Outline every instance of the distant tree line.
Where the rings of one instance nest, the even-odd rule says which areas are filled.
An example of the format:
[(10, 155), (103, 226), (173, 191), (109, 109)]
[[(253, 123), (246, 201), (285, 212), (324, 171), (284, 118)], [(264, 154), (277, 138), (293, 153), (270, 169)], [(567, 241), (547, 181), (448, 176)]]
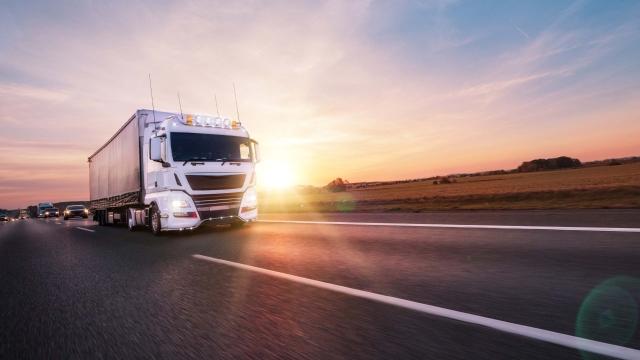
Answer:
[(565, 169), (570, 168), (574, 168), (581, 167), (582, 165), (581, 161), (577, 159), (564, 156), (559, 157), (546, 159), (537, 159), (523, 162), (517, 169), (518, 172), (531, 172), (549, 170)]
[[(586, 162), (582, 162), (578, 159), (565, 156), (545, 159), (535, 159), (530, 161), (526, 161), (516, 168), (507, 170), (503, 169), (477, 172), (473, 173), (457, 173), (444, 176), (433, 176), (429, 177), (388, 181), (382, 181), (360, 182), (350, 183), (346, 179), (338, 178), (325, 185), (322, 189), (334, 192), (346, 191), (353, 189), (362, 189), (379, 186), (418, 182), (430, 181), (435, 185), (456, 183), (455, 179), (460, 178), (495, 175), (503, 175), (517, 173), (566, 169), (583, 167), (606, 166), (612, 166), (640, 162), (640, 157), (636, 156), (601, 160)], [(306, 192), (311, 192), (311, 189), (305, 189)]]
[(332, 192), (342, 192), (347, 190), (347, 185), (350, 183), (346, 180), (341, 179), (343, 178), (336, 178), (325, 186), (324, 188)]

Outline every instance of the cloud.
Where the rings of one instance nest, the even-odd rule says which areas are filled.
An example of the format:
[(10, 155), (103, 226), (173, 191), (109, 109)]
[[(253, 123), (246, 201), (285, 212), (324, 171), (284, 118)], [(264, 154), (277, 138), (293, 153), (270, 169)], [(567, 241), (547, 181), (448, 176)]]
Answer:
[(460, 90), (457, 95), (465, 97), (469, 96), (474, 97), (483, 97), (491, 99), (494, 99), (514, 87), (524, 85), (531, 82), (555, 76), (560, 76), (567, 73), (564, 69), (559, 71), (551, 71), (542, 73), (532, 74), (486, 83), (471, 86)]
[(65, 92), (52, 90), (46, 88), (15, 84), (0, 84), (0, 96), (5, 97), (22, 97), (40, 101), (52, 101), (56, 102), (65, 100), (69, 97)]
[(516, 25), (514, 23), (513, 27), (526, 39), (529, 40), (531, 38), (529, 34), (527, 33), (522, 29)]

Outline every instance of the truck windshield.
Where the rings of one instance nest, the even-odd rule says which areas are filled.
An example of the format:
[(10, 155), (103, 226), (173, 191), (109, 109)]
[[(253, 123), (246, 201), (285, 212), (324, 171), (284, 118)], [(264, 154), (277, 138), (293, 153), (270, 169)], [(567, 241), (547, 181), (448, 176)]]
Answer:
[(174, 161), (192, 161), (196, 160), (205, 161), (221, 161), (244, 162), (251, 162), (253, 158), (251, 147), (251, 140), (244, 137), (208, 134), (188, 133), (171, 133), (171, 148)]

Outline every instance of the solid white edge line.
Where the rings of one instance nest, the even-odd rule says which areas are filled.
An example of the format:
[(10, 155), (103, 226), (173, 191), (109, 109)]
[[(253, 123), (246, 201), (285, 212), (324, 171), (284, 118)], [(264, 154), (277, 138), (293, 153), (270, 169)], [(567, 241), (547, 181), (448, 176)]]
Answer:
[(580, 231), (603, 232), (621, 232), (640, 233), (640, 228), (623, 228), (601, 227), (567, 227), (545, 226), (530, 226), (508, 225), (489, 225), (473, 224), (469, 225), (465, 224), (432, 224), (410, 223), (387, 223), (365, 222), (361, 222), (309, 221), (283, 220), (258, 220), (258, 222), (273, 223), (308, 224), (333, 225), (375, 226), (417, 227), (434, 228), (456, 228), (479, 229), (504, 229), (527, 230), (544, 230), (567, 231)]
[(536, 328), (471, 314), (394, 297), (351, 288), (280, 272), (206, 256), (193, 253), (192, 257), (214, 263), (221, 264), (299, 283), (335, 292), (344, 294), (433, 315), (491, 328), (495, 330), (527, 337), (579, 350), (622, 359), (640, 359), (640, 350), (625, 347)]
[(86, 231), (91, 232), (95, 232), (95, 230), (89, 229), (82, 227), (74, 227), (77, 229)]

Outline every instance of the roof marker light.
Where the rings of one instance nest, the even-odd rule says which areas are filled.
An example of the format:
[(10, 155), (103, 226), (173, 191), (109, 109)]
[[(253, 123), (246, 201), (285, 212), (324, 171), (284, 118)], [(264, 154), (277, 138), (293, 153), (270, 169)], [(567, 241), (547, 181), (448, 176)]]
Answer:
[[(185, 114), (181, 122), (185, 125), (194, 126), (213, 127), (225, 129), (241, 129), (242, 125), (240, 121), (234, 119), (219, 117), (214, 117), (203, 115)], [(177, 122), (172, 122), (172, 126), (177, 126)], [(179, 119), (181, 118), (175, 117)]]

